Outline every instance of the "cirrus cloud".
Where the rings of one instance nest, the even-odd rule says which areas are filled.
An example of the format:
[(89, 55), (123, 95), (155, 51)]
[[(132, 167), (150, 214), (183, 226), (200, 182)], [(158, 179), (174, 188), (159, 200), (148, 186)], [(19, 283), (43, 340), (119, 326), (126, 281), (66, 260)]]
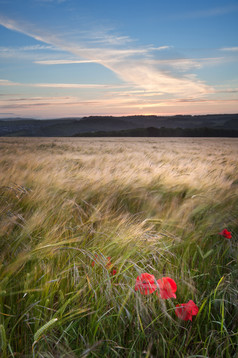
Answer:
[[(100, 46), (102, 47), (94, 46), (89, 40), (90, 46), (84, 41), (75, 43), (65, 38), (63, 34), (48, 32), (44, 30), (35, 28), (31, 25), (25, 23), (21, 23), (5, 17), (0, 17), (0, 23), (7, 28), (13, 30), (18, 31), (46, 44), (50, 45), (72, 54), (77, 57), (82, 61), (96, 62), (109, 69), (127, 84), (144, 89), (144, 91), (157, 91), (161, 93), (177, 95), (195, 95), (200, 96), (211, 92), (212, 88), (192, 74), (184, 74), (178, 71), (175, 75), (172, 71), (160, 68), (159, 63), (156, 65), (147, 60), (153, 58), (153, 49), (164, 50), (169, 48), (169, 46), (162, 46), (158, 47), (150, 46), (128, 46), (128, 37), (125, 37), (125, 43), (123, 48), (119, 48), (108, 43), (108, 47)], [(97, 38), (96, 32), (93, 38)], [(45, 60), (50, 64), (50, 60)], [(112, 36), (110, 34), (112, 43)]]

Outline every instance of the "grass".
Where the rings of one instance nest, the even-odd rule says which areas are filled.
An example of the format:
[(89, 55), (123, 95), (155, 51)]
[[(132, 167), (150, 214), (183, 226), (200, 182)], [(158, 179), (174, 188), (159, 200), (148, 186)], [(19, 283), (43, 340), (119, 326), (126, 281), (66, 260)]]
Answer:
[[(180, 357), (236, 357), (237, 347), (237, 262), (238, 206), (238, 139), (194, 139), (190, 138), (110, 139), (52, 139), (2, 138), (0, 142), (0, 314), (0, 333), (1, 357)], [(178, 286), (176, 299), (162, 300), (154, 293), (146, 297), (134, 290), (136, 277), (144, 272), (152, 273), (157, 279), (168, 276), (174, 279)], [(192, 322), (179, 320), (174, 311), (176, 304), (187, 302), (192, 299), (199, 308), (199, 312)], [(229, 240), (217, 234), (225, 228), (232, 232), (233, 239)], [(107, 265), (108, 255), (117, 273), (113, 276)]]

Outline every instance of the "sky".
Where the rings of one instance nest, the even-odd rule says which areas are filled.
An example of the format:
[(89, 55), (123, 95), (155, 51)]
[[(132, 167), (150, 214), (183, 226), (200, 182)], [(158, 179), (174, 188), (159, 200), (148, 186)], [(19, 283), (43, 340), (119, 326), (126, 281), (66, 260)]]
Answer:
[(199, 1), (177, 0), (26, 0), (0, 0), (0, 118), (7, 117), (44, 118), (78, 117), (94, 115), (170, 115), (185, 114), (238, 113), (238, 1), (220, 0)]

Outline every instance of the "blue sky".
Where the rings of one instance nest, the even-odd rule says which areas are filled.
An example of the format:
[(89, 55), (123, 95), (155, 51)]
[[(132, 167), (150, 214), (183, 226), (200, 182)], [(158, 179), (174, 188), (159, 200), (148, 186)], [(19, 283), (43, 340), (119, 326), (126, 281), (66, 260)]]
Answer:
[(154, 0), (120, 0), (116, 1), (108, 0), (0, 0), (0, 117), (24, 117), (45, 118), (68, 117), (91, 115), (168, 114), (238, 113), (238, 1), (202, 0), (198, 2), (170, 0), (166, 1)]

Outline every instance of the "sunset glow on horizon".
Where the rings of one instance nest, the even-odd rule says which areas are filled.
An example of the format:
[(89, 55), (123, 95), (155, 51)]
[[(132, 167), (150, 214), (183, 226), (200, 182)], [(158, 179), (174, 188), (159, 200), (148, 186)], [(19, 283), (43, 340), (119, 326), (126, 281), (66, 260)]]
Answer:
[(157, 115), (238, 113), (238, 22), (238, 2), (231, 1), (212, 0), (208, 2), (203, 0), (198, 3), (191, 3), (184, 0), (178, 2), (174, 0), (163, 2), (159, 0), (144, 1), (124, 0), (114, 2), (107, 0), (93, 0), (89, 1), (73, 0), (25, 0), (24, 3), (16, 0), (0, 0), (0, 118), (12, 117), (41, 118), (78, 117), (94, 115)]

